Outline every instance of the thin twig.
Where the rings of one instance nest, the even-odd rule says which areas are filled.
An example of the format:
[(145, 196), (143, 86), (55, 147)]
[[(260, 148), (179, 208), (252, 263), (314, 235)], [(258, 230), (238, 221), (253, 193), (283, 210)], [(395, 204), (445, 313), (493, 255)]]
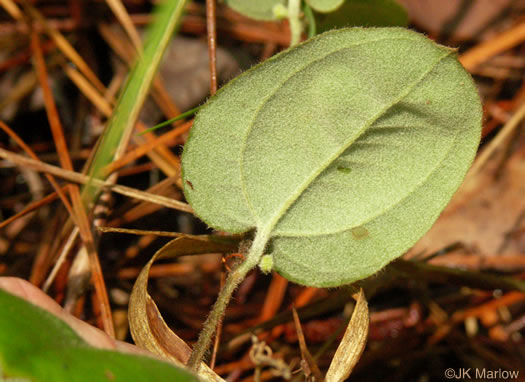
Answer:
[(119, 228), (103, 226), (98, 226), (97, 230), (103, 233), (120, 233), (138, 235), (152, 235), (166, 237), (175, 237), (175, 238), (183, 236), (187, 236), (187, 234), (175, 232), (163, 231), (157, 231), (145, 230), (133, 229)]
[[(8, 134), (28, 155), (35, 160), (39, 160), (38, 156), (34, 153), (32, 149), (11, 129), (7, 126), (4, 122), (0, 121), (0, 128)], [(74, 221), (75, 221), (75, 217), (69, 200), (62, 189), (51, 175), (45, 174), (46, 177), (55, 190), (55, 191), (62, 201), (67, 210)]]
[(67, 240), (65, 245), (63, 247), (59, 256), (47, 278), (43, 285), (42, 290), (47, 293), (48, 290), (52, 284), (58, 272), (65, 260), (70, 250), (73, 246), (78, 236), (79, 232), (78, 226), (75, 226), (72, 231)]
[(82, 93), (97, 109), (100, 112), (106, 117), (109, 118), (112, 114), (112, 107), (111, 102), (106, 100), (96, 88), (77, 70), (69, 64), (64, 64), (63, 67), (65, 73), (68, 77), (77, 87)]
[[(217, 79), (216, 56), (216, 40), (217, 36), (216, 31), (216, 4), (215, 0), (206, 0), (206, 19), (207, 29), (208, 51), (209, 57), (210, 79), (210, 93), (212, 96), (217, 92), (218, 86)], [(223, 321), (221, 316), (218, 322), (215, 335), (210, 366), (212, 370), (215, 366), (217, 353), (220, 342)], [(221, 274), (221, 290), (224, 286), (225, 278), (224, 271)]]
[[(111, 310), (108, 295), (99, 260), (96, 250), (93, 236), (86, 211), (80, 195), (80, 191), (77, 185), (70, 185), (70, 194), (72, 199), (73, 209), (80, 235), (89, 255), (92, 276), (96, 294), (99, 302), (101, 315), (105, 331), (113, 339), (115, 335)], [(38, 33), (32, 29), (31, 38), (31, 45), (35, 59), (35, 66), (39, 80), (44, 96), (44, 102), (50, 126), (60, 162), (65, 169), (72, 171), (73, 167), (67, 146), (57, 109), (49, 83), (49, 79), (42, 51), (40, 45), (40, 41)]]
[(525, 21), (515, 26), (488, 40), (476, 46), (462, 54), (459, 58), (459, 60), (466, 69), (470, 71), (480, 64), (492, 57), (513, 47), (525, 41)]
[(49, 78), (40, 44), (40, 39), (38, 33), (33, 30), (31, 36), (31, 44), (35, 60), (35, 67), (40, 84), (44, 95), (43, 98), (50, 126), (60, 163), (61, 163), (62, 167), (68, 170), (72, 170), (73, 168), (72, 162), (64, 135), (58, 112), (49, 83)]
[(0, 3), (4, 8), (10, 15), (12, 17), (16, 20), (19, 21), (23, 19), (23, 15), (19, 8), (18, 7), (13, 1), (9, 0), (0, 0)]
[(172, 140), (186, 132), (191, 128), (193, 121), (189, 121), (182, 125), (165, 133), (165, 134), (158, 136), (152, 135), (155, 137), (147, 142), (129, 151), (120, 158), (108, 164), (104, 171), (107, 173), (111, 173), (121, 168), (127, 164), (137, 159), (151, 151), (151, 150)]
[(487, 162), (489, 158), (509, 140), (515, 130), (520, 124), (525, 117), (525, 101), (513, 115), (510, 120), (506, 123), (496, 136), (484, 150), (480, 154), (469, 171), (467, 177), (472, 177), (478, 174), (483, 167)]
[(120, 0), (106, 0), (106, 2), (113, 12), (116, 17), (119, 21), (136, 49), (139, 53), (142, 49), (142, 42), (139, 34), (129, 15), (124, 6)]
[(42, 14), (26, 0), (22, 0), (24, 6), (29, 15), (43, 26), (45, 31), (65, 56), (69, 58), (75, 65), (91, 82), (102, 94), (105, 90), (105, 87), (88, 65), (68, 41), (57, 29), (50, 25)]
[(33, 202), (26, 206), (25, 208), (14, 215), (0, 222), (0, 230), (2, 229), (14, 221), (34, 211), (39, 208), (44, 206), (57, 199), (58, 195), (56, 192), (54, 192), (38, 200)]
[[(314, 358), (311, 354), (307, 347), (299, 316), (294, 306), (292, 309), (293, 318), (298, 338), (301, 355), (303, 359), (307, 364), (309, 368), (311, 373), (315, 376), (316, 380), (321, 381), (323, 380), (323, 375), (320, 370)], [(305, 372), (306, 378), (307, 376)]]
[(213, 95), (216, 93), (218, 87), (217, 80), (216, 57), (216, 5), (215, 0), (206, 0), (206, 20), (207, 30), (208, 50), (209, 56), (210, 78), (210, 94)]
[(188, 204), (169, 198), (157, 195), (120, 185), (114, 185), (110, 183), (75, 172), (67, 170), (22, 156), (0, 148), (0, 157), (8, 160), (18, 165), (22, 165), (27, 166), (36, 171), (49, 173), (61, 178), (77, 183), (84, 184), (90, 183), (99, 187), (108, 187), (113, 191), (126, 196), (140, 200), (160, 205), (164, 207), (186, 212), (193, 213), (192, 209)]

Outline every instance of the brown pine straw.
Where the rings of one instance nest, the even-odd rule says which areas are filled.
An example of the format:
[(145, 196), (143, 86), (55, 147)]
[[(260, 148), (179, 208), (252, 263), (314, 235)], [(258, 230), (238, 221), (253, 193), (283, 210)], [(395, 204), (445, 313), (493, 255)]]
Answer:
[(513, 27), (488, 40), (477, 45), (459, 56), (459, 60), (466, 69), (470, 71), (474, 69), (480, 64), (496, 55), (514, 47), (525, 41), (525, 22), (521, 22)]
[[(13, 130), (2, 121), (0, 121), (0, 127), (10, 138), (14, 140), (16, 144), (20, 146), (29, 156), (35, 160), (39, 160), (38, 156), (34, 152)], [(55, 190), (56, 193), (63, 203), (73, 220), (75, 222), (75, 217), (70, 203), (62, 188), (58, 184), (52, 175), (48, 174), (45, 174), (46, 177)]]
[(215, 0), (206, 0), (206, 17), (207, 33), (208, 49), (209, 57), (210, 79), (210, 94), (214, 95), (217, 91), (218, 86), (217, 81), (216, 56), (216, 41), (217, 37), (216, 30), (216, 5)]
[(105, 170), (108, 174), (117, 170), (146, 154), (153, 149), (170, 141), (186, 132), (191, 128), (193, 121), (191, 120), (176, 128), (160, 136), (156, 136), (152, 139), (128, 152), (119, 159), (109, 164)]
[[(73, 210), (76, 217), (76, 224), (79, 229), (81, 238), (86, 248), (90, 261), (91, 271), (91, 275), (94, 286), (97, 299), (100, 305), (100, 310), (101, 318), (105, 332), (113, 339), (115, 334), (114, 329), (112, 315), (104, 279), (95, 246), (93, 236), (87, 214), (77, 185), (70, 185), (70, 193), (73, 204)], [(67, 146), (57, 109), (49, 83), (49, 79), (43, 55), (40, 44), (40, 39), (38, 33), (32, 29), (31, 34), (31, 45), (34, 56), (34, 63), (37, 74), (43, 93), (44, 99), (44, 103), (60, 163), (67, 170), (73, 171), (73, 167)]]
[[(33, 202), (28, 205), (23, 209), (14, 215), (0, 222), (0, 230), (2, 229), (14, 221), (50, 203), (58, 198), (57, 192), (53, 192), (38, 200)], [(67, 186), (60, 190), (62, 191), (65, 190)]]
[[(209, 58), (210, 80), (210, 94), (213, 96), (217, 91), (218, 86), (217, 81), (216, 54), (216, 41), (217, 37), (216, 30), (216, 5), (215, 0), (206, 0), (206, 18), (208, 50)], [(217, 325), (212, 351), (210, 366), (213, 369), (215, 365), (217, 353), (219, 346), (222, 332), (223, 320), (221, 317)], [(224, 288), (225, 278), (225, 274), (223, 269), (221, 272), (221, 283), (220, 288)]]
[[(21, 0), (22, 3), (25, 9), (32, 19), (38, 22), (39, 26), (41, 26), (48, 36), (52, 39), (63, 54), (72, 61), (75, 65), (101, 93), (104, 89), (104, 86), (98, 78), (83, 59), (63, 35), (54, 27), (48, 23), (45, 17), (34, 7), (26, 0)], [(4, 8), (9, 7), (17, 7), (12, 0), (2, 0), (1, 3)], [(22, 17), (18, 18), (15, 14), (11, 13), (11, 16), (15, 18), (18, 21), (23, 21)]]
[(18, 154), (0, 148), (0, 157), (8, 160), (18, 165), (26, 166), (36, 171), (49, 173), (61, 178), (80, 184), (86, 184), (90, 183), (98, 187), (103, 187), (108, 188), (115, 192), (132, 198), (160, 205), (167, 208), (170, 208), (185, 212), (193, 213), (192, 209), (188, 204), (169, 198), (128, 187), (100, 180), (95, 178), (91, 178), (85, 175), (73, 171), (69, 171), (52, 165), (28, 158)]

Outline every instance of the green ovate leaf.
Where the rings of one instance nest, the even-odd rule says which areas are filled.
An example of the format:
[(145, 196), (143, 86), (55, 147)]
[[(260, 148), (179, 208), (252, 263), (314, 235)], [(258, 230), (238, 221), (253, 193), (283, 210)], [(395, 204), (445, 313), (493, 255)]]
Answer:
[(324, 32), (328, 30), (345, 27), (358, 26), (365, 26), (369, 27), (376, 26), (408, 26), (408, 15), (403, 7), (393, 0), (346, 0), (343, 5), (334, 12), (325, 15), (321, 14), (316, 14), (317, 28), (319, 33)]
[(324, 13), (332, 12), (339, 8), (343, 3), (346, 0), (306, 0), (307, 3), (316, 11)]
[(277, 18), (273, 11), (275, 6), (280, 5), (286, 6), (287, 1), (283, 0), (226, 0), (227, 5), (236, 11), (248, 17), (259, 20), (276, 20)]
[(278, 55), (244, 73), (221, 89), (198, 113), (182, 157), (185, 194), (198, 216), (214, 228), (231, 232), (241, 232), (256, 229), (258, 236), (269, 239), (275, 269), (290, 280), (311, 286), (337, 286), (370, 276), (411, 247), (432, 225), (459, 185), (474, 156), (479, 142), (482, 116), (480, 101), (473, 81), (457, 60), (454, 50), (437, 45), (422, 35), (400, 28), (365, 29), (351, 28), (325, 33)]
[(196, 377), (184, 370), (152, 358), (93, 348), (89, 345), (65, 323), (48, 312), (0, 289), (0, 305), (1, 309), (0, 320), (0, 378), (5, 377), (26, 378), (34, 382), (89, 381), (182, 381), (199, 381)]

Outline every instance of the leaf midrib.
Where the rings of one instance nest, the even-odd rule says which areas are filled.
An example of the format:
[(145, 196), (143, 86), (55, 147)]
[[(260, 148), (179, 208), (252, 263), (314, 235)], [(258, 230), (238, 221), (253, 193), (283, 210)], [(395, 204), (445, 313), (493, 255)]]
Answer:
[[(387, 105), (359, 129), (357, 134), (348, 140), (323, 163), (293, 192), (289, 198), (283, 202), (274, 215), (270, 218), (266, 224), (262, 225), (258, 222), (257, 227), (271, 233), (276, 225), (286, 212), (320, 174), (327, 168), (363, 134), (371, 126), (383, 115), (394, 106), (400, 102), (406, 97), (423, 81), (425, 77), (433, 71), (440, 62), (455, 52), (448, 51), (437, 59), (434, 64), (429, 67), (417, 80), (405, 88), (406, 90), (401, 93), (399, 97)], [(241, 162), (241, 183), (244, 194), (246, 192), (242, 168), (242, 160)], [(247, 139), (244, 139), (243, 150), (241, 153), (242, 158)], [(277, 88), (276, 91), (289, 79), (292, 75)], [(302, 70), (313, 63), (303, 66)], [(326, 57), (336, 52), (332, 52), (323, 57)], [(253, 212), (253, 207), (250, 202), (250, 208)], [(250, 127), (249, 132), (253, 126), (253, 121)], [(249, 200), (246, 193), (245, 197)], [(344, 48), (349, 50), (349, 47)], [(343, 51), (342, 49), (337, 52)], [(301, 70), (298, 70), (295, 74)]]
[(345, 227), (338, 230), (327, 232), (298, 232), (296, 233), (288, 231), (284, 233), (277, 233), (274, 237), (307, 237), (326, 236), (344, 232), (356, 227), (365, 225), (402, 203), (409, 197), (430, 178), (430, 177), (441, 165), (448, 156), (454, 146), (454, 143), (457, 139), (458, 132), (456, 131), (452, 140), (449, 148), (442, 157), (423, 179), (412, 187), (404, 196), (394, 203), (374, 214), (364, 221), (354, 225)]
[[(264, 106), (289, 80), (302, 71), (314, 64), (332, 55), (366, 44), (371, 44), (384, 41), (397, 41), (401, 40), (412, 41), (417, 40), (417, 38), (400, 37), (396, 38), (389, 37), (387, 38), (383, 38), (358, 42), (354, 44), (350, 44), (341, 49), (334, 50), (308, 63), (294, 71), (280, 83), (278, 85), (271, 93), (261, 99), (261, 102), (254, 113), (248, 129), (247, 128), (245, 134), (242, 138), (242, 141), (239, 159), (240, 181), (240, 187), (248, 209), (250, 211), (255, 222), (256, 227), (260, 228), (262, 224), (261, 223), (253, 205), (250, 199), (246, 188), (243, 163), (242, 159), (246, 149), (248, 138), (256, 120), (260, 112)], [(267, 61), (273, 61), (282, 55), (278, 54)], [(287, 54), (287, 52), (283, 52), (283, 54)], [(277, 222), (271, 226), (273, 227)]]

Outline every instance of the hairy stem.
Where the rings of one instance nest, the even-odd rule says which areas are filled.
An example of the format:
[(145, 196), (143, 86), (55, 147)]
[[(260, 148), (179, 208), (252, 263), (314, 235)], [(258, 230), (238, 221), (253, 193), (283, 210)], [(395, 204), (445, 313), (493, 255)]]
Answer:
[(228, 276), (222, 289), (221, 290), (210, 314), (206, 320), (197, 342), (194, 347), (187, 365), (190, 370), (197, 371), (211, 343), (214, 334), (234, 291), (244, 279), (247, 273), (257, 265), (264, 252), (269, 237), (265, 230), (261, 230), (257, 232), (251, 248), (244, 262), (232, 271)]
[(301, 0), (289, 0), (288, 7), (288, 16), (290, 27), (291, 37), (290, 46), (293, 46), (299, 43), (301, 37), (302, 31), (302, 24), (300, 18), (300, 8)]

